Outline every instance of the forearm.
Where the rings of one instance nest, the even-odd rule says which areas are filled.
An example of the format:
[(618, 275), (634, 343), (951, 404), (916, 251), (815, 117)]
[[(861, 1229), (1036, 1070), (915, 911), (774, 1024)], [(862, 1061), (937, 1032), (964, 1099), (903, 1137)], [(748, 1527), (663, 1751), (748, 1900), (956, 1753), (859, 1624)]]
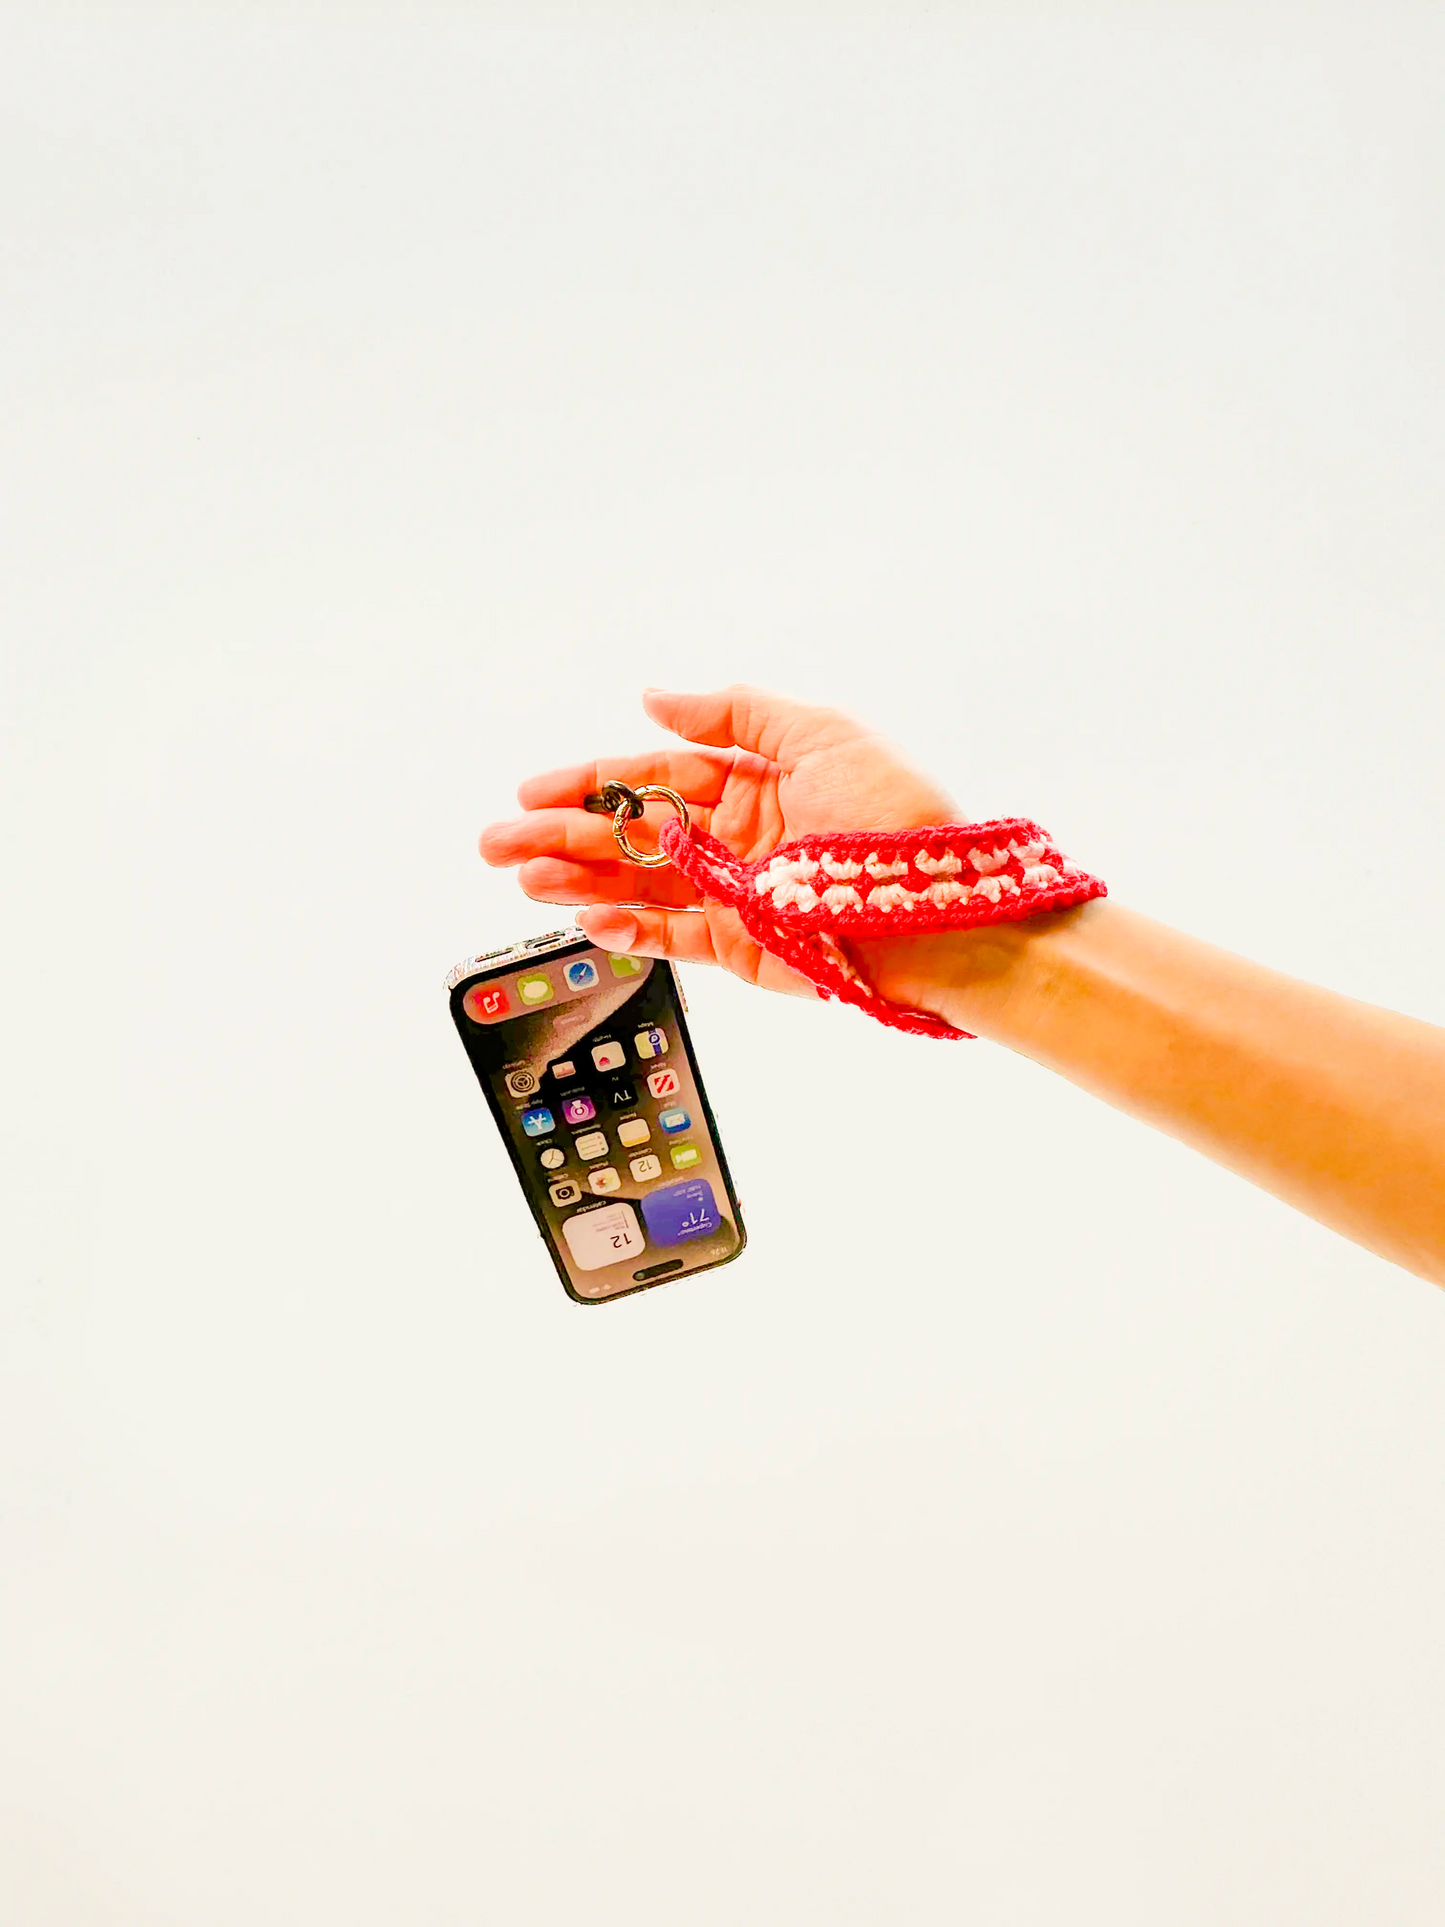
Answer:
[(957, 1025), (1006, 1045), (1177, 1137), (1379, 1254), (1445, 1285), (1445, 1030), (1290, 979), (1105, 901), (1068, 912), (1023, 923), (868, 948), (864, 961), (884, 995), (933, 1010)]

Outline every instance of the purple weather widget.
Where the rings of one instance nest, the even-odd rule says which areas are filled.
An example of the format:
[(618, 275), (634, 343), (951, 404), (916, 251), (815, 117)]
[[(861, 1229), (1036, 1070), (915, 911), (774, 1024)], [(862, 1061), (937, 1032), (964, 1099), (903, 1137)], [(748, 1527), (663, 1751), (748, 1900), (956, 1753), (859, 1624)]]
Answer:
[(652, 1241), (660, 1245), (673, 1245), (706, 1235), (719, 1229), (721, 1222), (710, 1183), (704, 1179), (693, 1179), (663, 1187), (646, 1194), (642, 1200), (642, 1211), (647, 1234)]

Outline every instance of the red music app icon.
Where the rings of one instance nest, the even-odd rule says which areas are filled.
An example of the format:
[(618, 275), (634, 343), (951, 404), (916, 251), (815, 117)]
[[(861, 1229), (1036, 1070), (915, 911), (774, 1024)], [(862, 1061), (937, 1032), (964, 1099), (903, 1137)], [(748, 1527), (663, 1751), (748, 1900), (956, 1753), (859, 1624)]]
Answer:
[(511, 1007), (507, 991), (503, 985), (491, 984), (476, 985), (466, 993), (463, 1002), (464, 1011), (472, 1020), (481, 1023), (494, 1022), (508, 1015)]

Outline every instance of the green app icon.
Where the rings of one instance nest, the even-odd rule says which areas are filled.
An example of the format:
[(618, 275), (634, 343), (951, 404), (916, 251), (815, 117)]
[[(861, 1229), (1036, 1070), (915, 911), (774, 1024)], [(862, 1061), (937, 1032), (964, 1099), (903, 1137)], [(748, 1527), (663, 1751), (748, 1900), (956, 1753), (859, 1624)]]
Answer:
[(614, 977), (623, 978), (641, 973), (643, 968), (642, 960), (623, 953), (608, 953), (608, 961)]
[(684, 1169), (696, 1164), (700, 1159), (700, 1149), (694, 1144), (689, 1142), (670, 1146), (671, 1161), (674, 1168)]
[(538, 1005), (554, 999), (554, 988), (549, 978), (544, 973), (520, 977), (516, 981), (516, 990), (519, 1001), (525, 1005)]

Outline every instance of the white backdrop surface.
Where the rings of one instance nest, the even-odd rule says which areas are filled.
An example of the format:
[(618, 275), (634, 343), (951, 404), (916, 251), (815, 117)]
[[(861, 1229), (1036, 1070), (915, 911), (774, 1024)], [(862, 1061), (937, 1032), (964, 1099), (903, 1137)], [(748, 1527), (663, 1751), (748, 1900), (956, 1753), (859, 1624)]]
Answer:
[(570, 1305), (550, 1273), (447, 1018), (440, 978), (456, 956), (560, 921), (479, 865), (473, 840), (529, 770), (657, 740), (636, 691), (753, 679), (867, 713), (948, 781), (968, 814), (1032, 813), (1132, 905), (1304, 976), (1444, 1022), (1445, 18), (1438, 7), (1072, 7), (536, 12), (25, 7), (0, 13), (0, 480), (5, 1025), (0, 1030), (0, 1919), (37, 1927), (881, 1925), (1434, 1926), (1445, 1900), (1445, 1298), (993, 1046), (928, 1044), (692, 972), (693, 1025), (753, 1238), (734, 1268), (592, 1313)]

